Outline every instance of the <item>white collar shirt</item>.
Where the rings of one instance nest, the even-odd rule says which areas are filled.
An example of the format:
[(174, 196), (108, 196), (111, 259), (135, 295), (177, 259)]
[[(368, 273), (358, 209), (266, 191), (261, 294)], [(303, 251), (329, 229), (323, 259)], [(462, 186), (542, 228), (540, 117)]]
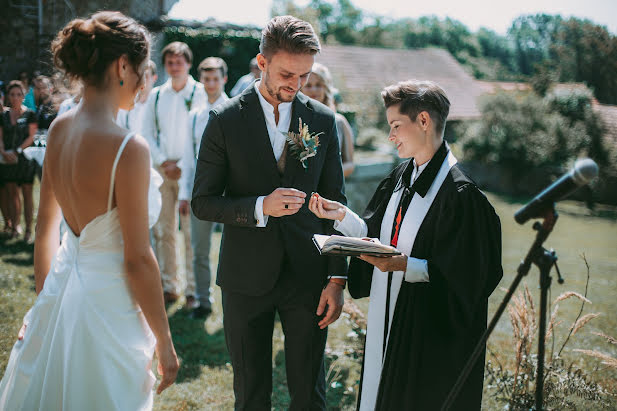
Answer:
[(190, 143), (186, 145), (183, 157), (180, 163), (180, 167), (183, 171), (179, 184), (179, 200), (189, 200), (193, 189), (194, 177), (196, 165), (196, 159), (199, 153), (202, 138), (209, 119), (209, 114), (212, 109), (229, 100), (229, 97), (223, 92), (219, 98), (212, 104), (207, 99), (205, 105), (194, 109), (189, 113), (188, 124), (191, 138)]
[(209, 118), (209, 114), (212, 109), (230, 99), (224, 91), (215, 102), (211, 104), (207, 99), (205, 105), (191, 110), (189, 117), (189, 128), (190, 126), (192, 140), (194, 144), (195, 149), (194, 153), (196, 157), (198, 155), (202, 137)]
[(259, 89), (260, 81), (256, 81), (254, 85), (256, 91), (263, 111), (270, 140), (276, 161), (278, 162), (283, 152), (286, 140), (287, 133), (291, 123), (292, 102), (285, 102), (278, 105), (279, 118), (278, 125), (275, 120), (274, 107), (264, 98)]
[(428, 161), (423, 164), (419, 166), (416, 163), (414, 158), (413, 162), (413, 166), (414, 168), (411, 177), (411, 186), (416, 181), (419, 176), (424, 170), (427, 166), (429, 162)]
[(185, 146), (190, 140), (190, 130), (188, 125), (189, 109), (197, 108), (206, 104), (206, 95), (203, 85), (189, 76), (185, 87), (177, 92), (172, 88), (171, 78), (162, 85), (154, 89), (148, 99), (143, 117), (143, 124), (142, 128), (144, 136), (149, 142), (153, 163), (156, 167), (167, 160), (180, 160), (184, 154)]
[(130, 131), (138, 134), (142, 134), (143, 116), (145, 110), (146, 104), (144, 103), (137, 102), (131, 110), (127, 111), (128, 110), (119, 109), (117, 114), (116, 123), (120, 126)]
[[(275, 120), (274, 107), (264, 98), (259, 89), (260, 81), (254, 82), (254, 87), (258, 96), (264, 115), (269, 136), (275, 159), (278, 162), (283, 152), (285, 146), (286, 138), (291, 122), (292, 101), (278, 104), (279, 118), (278, 125)], [(263, 213), (263, 203), (265, 196), (259, 196), (256, 202), (254, 214), (257, 227), (266, 227), (268, 219)]]

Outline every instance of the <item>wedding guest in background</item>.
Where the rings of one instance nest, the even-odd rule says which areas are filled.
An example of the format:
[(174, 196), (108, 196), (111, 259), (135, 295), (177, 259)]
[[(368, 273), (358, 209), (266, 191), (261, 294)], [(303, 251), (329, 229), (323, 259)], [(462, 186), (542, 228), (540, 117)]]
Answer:
[(249, 73), (246, 74), (239, 79), (231, 90), (230, 93), (231, 97), (234, 97), (240, 94), (257, 79), (260, 78), (261, 74), (257, 62), (257, 58), (252, 58), (249, 64)]
[[(9, 236), (12, 231), (12, 223), (9, 219), (8, 202), (8, 194), (5, 188), (5, 184), (2, 166), (0, 165), (0, 213), (2, 216), (4, 222), (4, 226), (2, 232), (3, 236)], [(2, 114), (4, 111), (4, 97), (5, 95), (4, 82), (0, 80), (0, 128), (2, 125)], [(4, 162), (4, 158), (0, 155), (0, 164), (5, 163)]]
[(68, 97), (62, 101), (59, 107), (57, 117), (72, 109), (78, 105), (82, 95), (83, 91), (82, 85), (77, 84), (79, 85), (75, 85), (68, 90), (69, 97)]
[(32, 144), (37, 130), (37, 121), (35, 112), (24, 106), (24, 89), (21, 81), (15, 80), (8, 84), (7, 91), (10, 107), (2, 113), (2, 121), (0, 129), (0, 154), (5, 162), (0, 165), (0, 173), (4, 182), (5, 198), (11, 229), (10, 237), (14, 238), (21, 234), (20, 222), (21, 218), (22, 203), (19, 194), (23, 196), (23, 206), (25, 221), (24, 241), (31, 242), (32, 238), (33, 208), (33, 184), (36, 171), (36, 165), (34, 161), (26, 159), (22, 151)]
[(31, 110), (36, 112), (35, 90), (31, 81), (32, 77), (28, 71), (21, 71), (18, 77), (22, 84), (26, 94), (24, 98), (24, 105)]
[(144, 87), (138, 94), (138, 100), (130, 111), (119, 109), (116, 122), (121, 126), (131, 131), (142, 134), (143, 119), (146, 103), (152, 89), (158, 78), (156, 63), (149, 59), (144, 76)]
[[(196, 155), (199, 151), (203, 134), (208, 122), (210, 110), (220, 105), (229, 99), (224, 90), (227, 79), (227, 65), (224, 60), (218, 57), (208, 57), (201, 62), (198, 68), (201, 83), (203, 83), (207, 96), (206, 104), (191, 111), (189, 117), (189, 127), (191, 131), (191, 141), (186, 146), (185, 155), (183, 159), (187, 171), (182, 175), (179, 194), (181, 219), (190, 217), (191, 234), (189, 243), (192, 247), (193, 262), (192, 270), (195, 280), (198, 303), (191, 313), (191, 317), (198, 319), (205, 319), (212, 312), (211, 281), (210, 256), (211, 239), (214, 223), (196, 218), (191, 209), (189, 202), (193, 190), (196, 162)], [(187, 260), (187, 274), (189, 271)]]
[[(360, 256), (351, 260), (348, 275), (350, 293), (355, 298), (370, 296), (368, 322), (358, 408), (362, 411), (387, 410), (439, 410), (486, 327), (488, 298), (502, 278), (500, 220), (488, 200), (458, 165), (443, 136), (450, 103), (443, 89), (433, 82), (412, 80), (387, 87), (382, 93), (390, 131), (389, 140), (395, 144), (400, 158), (407, 159), (380, 183), (362, 218), (342, 204), (314, 195), (309, 202), (309, 208), (316, 216), (336, 221), (334, 228), (349, 237), (375, 237), (401, 251), (403, 255), (387, 257)], [(480, 410), (483, 387), (484, 356), (481, 356), (456, 400), (453, 410)]]
[(352, 129), (346, 118), (341, 114), (336, 111), (336, 106), (334, 100), (334, 94), (335, 90), (331, 74), (327, 67), (319, 63), (315, 63), (312, 68), (308, 81), (302, 90), (303, 93), (329, 107), (335, 112), (336, 125), (339, 138), (344, 175), (346, 177), (352, 174), (354, 170), (353, 156), (354, 152), (354, 138)]
[[(153, 229), (155, 249), (161, 270), (165, 300), (168, 303), (176, 302), (182, 292), (181, 288), (183, 284), (178, 274), (176, 250), (176, 233), (178, 229), (178, 205), (179, 183), (182, 173), (179, 162), (183, 156), (186, 144), (190, 144), (190, 134), (188, 118), (190, 110), (205, 105), (206, 95), (203, 85), (195, 81), (189, 73), (193, 58), (193, 54), (186, 43), (172, 42), (162, 50), (162, 61), (169, 78), (164, 84), (153, 89), (146, 103), (143, 120), (143, 133), (149, 144), (153, 164), (165, 179), (160, 189), (163, 203), (159, 220)], [(188, 295), (195, 295), (195, 290), (187, 290)]]
[(44, 76), (38, 76), (35, 82), (37, 94), (37, 102), (36, 100), (37, 107), (36, 112), (38, 125), (38, 129), (43, 130), (47, 130), (57, 115), (57, 111), (53, 103), (52, 96), (54, 91), (53, 88), (52, 83), (48, 77)]

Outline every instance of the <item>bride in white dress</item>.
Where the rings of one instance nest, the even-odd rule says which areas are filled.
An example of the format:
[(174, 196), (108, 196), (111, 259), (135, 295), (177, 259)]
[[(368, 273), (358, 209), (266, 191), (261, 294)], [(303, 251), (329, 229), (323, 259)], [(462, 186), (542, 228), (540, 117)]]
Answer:
[[(158, 394), (174, 382), (179, 367), (172, 341), (165, 310), (159, 270), (149, 242), (149, 228), (156, 220), (160, 211), (159, 176), (150, 170), (150, 158), (147, 142), (140, 136), (128, 133), (114, 123), (118, 109), (130, 109), (138, 92), (143, 86), (143, 75), (149, 55), (150, 40), (146, 29), (121, 13), (101, 12), (86, 20), (73, 20), (61, 31), (52, 45), (55, 64), (69, 76), (84, 83), (84, 95), (78, 107), (59, 117), (50, 127), (41, 186), (34, 259), (37, 300), (26, 316), (0, 385), (0, 410), (139, 410), (152, 409), (154, 377), (151, 371), (152, 353), (156, 351), (161, 381), (157, 389)], [(59, 225), (63, 215), (68, 228), (59, 246)]]

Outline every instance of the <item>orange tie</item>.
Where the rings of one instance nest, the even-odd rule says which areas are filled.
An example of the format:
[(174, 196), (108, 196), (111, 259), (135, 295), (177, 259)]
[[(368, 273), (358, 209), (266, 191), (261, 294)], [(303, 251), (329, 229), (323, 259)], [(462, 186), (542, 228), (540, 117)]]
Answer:
[(391, 246), (393, 247), (397, 247), (399, 234), (402, 218), (402, 207), (399, 207), (395, 222), (396, 223), (395, 230), (394, 234), (391, 241)]

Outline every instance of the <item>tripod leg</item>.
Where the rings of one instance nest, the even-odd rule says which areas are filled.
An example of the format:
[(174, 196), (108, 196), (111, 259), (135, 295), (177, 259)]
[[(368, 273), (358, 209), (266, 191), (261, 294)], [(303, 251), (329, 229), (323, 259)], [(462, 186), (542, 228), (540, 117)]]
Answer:
[(539, 265), (540, 271), (540, 287), (541, 291), (540, 304), (540, 319), (538, 341), (537, 372), (535, 399), (535, 410), (543, 410), (544, 367), (547, 312), (548, 289), (550, 288), (551, 282), (550, 272), (551, 268), (554, 263), (554, 255), (546, 250), (542, 259), (545, 260)]

